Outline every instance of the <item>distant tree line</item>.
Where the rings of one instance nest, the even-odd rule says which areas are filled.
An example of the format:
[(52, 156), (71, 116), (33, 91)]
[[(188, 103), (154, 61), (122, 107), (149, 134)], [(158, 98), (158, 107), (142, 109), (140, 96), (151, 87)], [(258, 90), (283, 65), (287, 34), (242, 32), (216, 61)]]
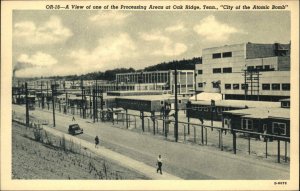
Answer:
[[(56, 76), (47, 77), (47, 79), (60, 80), (65, 80), (69, 81), (78, 80), (105, 80), (112, 81), (116, 79), (116, 74), (121, 73), (125, 73), (138, 72), (143, 70), (136, 70), (130, 67), (131, 68), (118, 68), (110, 70), (106, 70), (105, 72), (97, 71), (99, 72), (93, 72), (85, 74), (79, 75)], [(201, 64), (202, 62), (202, 57), (195, 57), (191, 59), (175, 60), (169, 62), (165, 62), (151, 66), (146, 67), (143, 71), (157, 71), (174, 70), (176, 66), (177, 70), (194, 70), (195, 68), (195, 64)], [(41, 79), (38, 77), (34, 77), (36, 78), (29, 78), (32, 79)]]
[(195, 64), (201, 64), (202, 62), (202, 57), (193, 57), (195, 58), (184, 60), (186, 59), (180, 60), (175, 60), (168, 62), (164, 62), (156, 65), (150, 66), (145, 68), (144, 71), (156, 71), (156, 70), (160, 71), (169, 70), (173, 70), (176, 68), (179, 70), (194, 70), (195, 68)]

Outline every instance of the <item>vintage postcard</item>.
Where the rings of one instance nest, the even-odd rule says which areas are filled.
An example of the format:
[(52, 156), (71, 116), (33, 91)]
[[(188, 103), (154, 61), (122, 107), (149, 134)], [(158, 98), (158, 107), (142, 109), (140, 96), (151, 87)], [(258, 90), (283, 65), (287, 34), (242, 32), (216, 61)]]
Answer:
[(299, 188), (299, 1), (285, 1), (1, 1), (1, 190), (295, 190)]

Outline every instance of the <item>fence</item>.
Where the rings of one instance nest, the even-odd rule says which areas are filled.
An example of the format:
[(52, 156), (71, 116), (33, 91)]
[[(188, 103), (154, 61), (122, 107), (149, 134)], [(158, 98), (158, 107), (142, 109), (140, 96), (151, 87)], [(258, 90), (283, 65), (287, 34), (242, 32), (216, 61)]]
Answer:
[[(267, 158), (273, 154), (269, 152), (271, 146), (272, 152), (274, 149), (274, 144), (271, 145), (270, 139), (273, 139), (277, 141), (276, 149), (277, 151), (277, 162), (280, 163), (281, 151), (281, 142), (284, 142), (284, 161), (288, 163), (288, 145), (290, 141), (290, 138), (276, 135), (259, 133), (255, 132), (232, 129), (188, 122), (178, 121), (178, 141), (186, 143), (189, 142), (196, 144), (203, 145), (217, 146), (222, 152), (223, 150), (232, 151), (235, 155), (239, 151), (247, 151), (249, 155), (252, 153), (257, 153), (262, 151), (261, 141), (252, 141), (253, 135), (264, 138), (264, 157)], [(126, 110), (122, 111), (104, 111), (98, 110), (96, 118), (101, 120), (103, 122), (111, 122), (115, 125), (119, 125), (127, 129), (134, 129), (138, 131), (153, 133), (153, 135), (161, 135), (167, 140), (174, 141), (175, 134), (174, 129), (175, 121), (168, 118), (164, 118), (160, 115), (141, 115), (129, 114)], [(71, 113), (81, 114), (81, 108), (71, 108)], [(88, 117), (92, 117), (91, 113)]]

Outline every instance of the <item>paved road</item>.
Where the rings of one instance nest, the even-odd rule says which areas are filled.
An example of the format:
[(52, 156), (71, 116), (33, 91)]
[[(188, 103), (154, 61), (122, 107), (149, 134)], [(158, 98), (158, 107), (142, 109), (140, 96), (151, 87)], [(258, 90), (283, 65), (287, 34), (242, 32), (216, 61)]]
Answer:
[[(161, 154), (164, 160), (163, 169), (164, 171), (184, 179), (203, 179), (242, 180), (250, 180), (259, 179), (263, 180), (280, 179), (289, 179), (289, 167), (274, 163), (275, 164), (265, 163), (267, 161), (251, 159), (229, 153), (212, 150), (208, 147), (178, 143), (166, 141), (160, 136), (153, 136), (146, 133), (138, 133), (115, 127), (110, 123), (93, 123), (88, 119), (79, 119), (77, 116), (76, 121), (80, 126), (84, 128), (84, 134), (76, 137), (88, 141), (93, 142), (95, 135), (100, 136), (100, 144), (106, 148), (119, 153), (137, 161), (139, 161), (149, 166), (153, 166), (153, 173), (155, 173), (155, 164), (157, 155)], [(56, 116), (56, 125), (55, 129), (66, 133), (68, 124), (72, 123), (72, 117), (58, 113)], [(30, 113), (38, 119), (45, 119), (52, 120), (52, 113), (49, 111), (36, 110)], [(14, 105), (13, 108), (17, 113), (25, 114), (24, 107)]]
[(151, 179), (158, 180), (180, 180), (180, 178), (164, 172), (162, 175), (158, 173), (153, 173), (153, 167), (150, 166), (138, 161), (120, 154), (116, 152), (109, 150), (102, 146), (97, 147), (96, 149), (94, 144), (88, 141), (83, 140), (74, 136), (63, 133), (55, 129), (50, 127), (44, 126), (44, 128), (43, 129), (49, 132), (54, 135), (61, 137), (63, 137), (64, 136), (66, 140), (72, 141), (74, 143), (79, 145), (79, 144), (83, 147), (88, 149), (96, 154), (103, 156), (109, 160), (112, 160), (117, 163), (123, 166), (134, 170), (146, 176)]

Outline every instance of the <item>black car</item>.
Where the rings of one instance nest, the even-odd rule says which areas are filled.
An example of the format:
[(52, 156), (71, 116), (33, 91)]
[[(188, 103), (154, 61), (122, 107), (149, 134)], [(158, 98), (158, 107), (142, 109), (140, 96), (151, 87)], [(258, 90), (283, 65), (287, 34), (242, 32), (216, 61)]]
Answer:
[(69, 125), (68, 133), (74, 135), (78, 134), (82, 134), (83, 133), (83, 129), (81, 128), (80, 127), (78, 124), (71, 124), (73, 125)]

